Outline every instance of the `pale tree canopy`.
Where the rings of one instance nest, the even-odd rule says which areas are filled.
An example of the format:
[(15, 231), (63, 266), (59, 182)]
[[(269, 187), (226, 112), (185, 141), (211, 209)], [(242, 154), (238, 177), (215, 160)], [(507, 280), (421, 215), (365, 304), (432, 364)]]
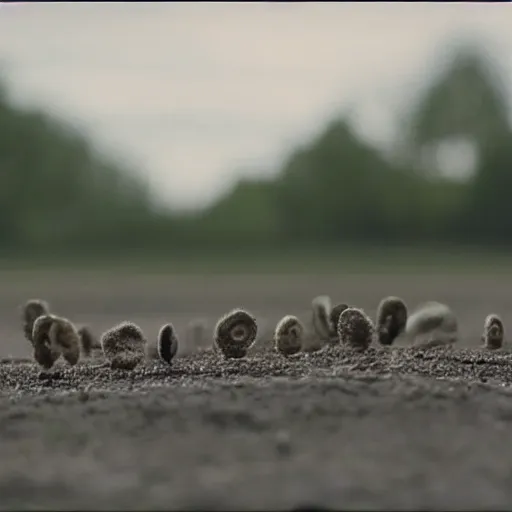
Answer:
[(469, 45), (456, 51), (453, 57), (425, 89), (410, 113), (407, 122), (406, 153), (409, 159), (429, 174), (440, 172), (452, 178), (464, 176), (464, 171), (475, 171), (480, 154), (485, 148), (492, 144), (493, 140), (507, 133), (510, 129), (508, 105), (498, 65), (483, 48)]

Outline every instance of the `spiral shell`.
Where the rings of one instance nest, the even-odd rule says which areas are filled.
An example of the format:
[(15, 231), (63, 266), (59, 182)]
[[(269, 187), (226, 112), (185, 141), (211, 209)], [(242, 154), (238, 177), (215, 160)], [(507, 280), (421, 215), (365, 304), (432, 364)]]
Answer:
[(297, 317), (292, 315), (287, 315), (279, 321), (276, 327), (274, 335), (274, 341), (276, 349), (278, 352), (285, 356), (290, 356), (296, 354), (302, 349), (305, 330), (303, 325)]
[(26, 302), (21, 309), (22, 311), (21, 315), (22, 319), (22, 327), (25, 338), (33, 345), (33, 327), (36, 319), (41, 316), (49, 314), (50, 309), (48, 302), (38, 299), (31, 299)]
[(340, 316), (337, 328), (338, 336), (341, 344), (357, 350), (363, 351), (367, 349), (371, 343), (375, 332), (375, 329), (372, 321), (365, 312), (361, 309), (351, 307), (346, 309)]
[(245, 357), (249, 348), (254, 344), (257, 333), (257, 325), (255, 317), (246, 311), (241, 309), (235, 309), (219, 319), (214, 330), (214, 342), (216, 346), (226, 358), (241, 358)]
[(407, 306), (403, 300), (397, 297), (389, 296), (381, 300), (378, 307), (376, 316), (377, 332), (377, 336), (380, 343), (387, 346), (391, 345), (398, 336), (405, 330), (408, 314)]
[(482, 338), (485, 348), (492, 350), (500, 349), (503, 345), (504, 337), (504, 327), (503, 323), (501, 319), (498, 315), (494, 314), (490, 314), (485, 318), (484, 328), (484, 332)]
[(159, 332), (157, 340), (157, 347), (159, 358), (164, 362), (170, 365), (177, 352), (178, 348), (178, 341), (174, 327), (171, 323), (163, 325)]
[(110, 363), (112, 369), (122, 369), (131, 370), (144, 360), (147, 342), (141, 328), (131, 322), (123, 322), (104, 332), (101, 338), (101, 344), (105, 357)]

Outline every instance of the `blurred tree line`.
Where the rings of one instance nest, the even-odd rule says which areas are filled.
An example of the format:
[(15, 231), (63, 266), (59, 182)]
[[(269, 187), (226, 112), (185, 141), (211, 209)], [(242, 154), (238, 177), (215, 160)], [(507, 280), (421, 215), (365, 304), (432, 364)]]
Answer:
[[(507, 199), (512, 185), (512, 137), (506, 93), (489, 57), (473, 47), (461, 51), (427, 84), (401, 123), (400, 136), (390, 153), (385, 155), (357, 136), (347, 118), (332, 119), (318, 136), (289, 155), (275, 179), (260, 181), (244, 179), (210, 208), (190, 214), (179, 214), (156, 207), (142, 175), (99, 152), (79, 133), (44, 112), (15, 106), (5, 88), (0, 88), (0, 249), (4, 254), (75, 253), (81, 255), (119, 250), (144, 251), (232, 251), (290, 247), (334, 247), (363, 244), (395, 244), (400, 245), (465, 244), (506, 246), (512, 244), (512, 202)], [(462, 175), (454, 172), (466, 155), (470, 164)], [(452, 158), (442, 159), (452, 148)]]

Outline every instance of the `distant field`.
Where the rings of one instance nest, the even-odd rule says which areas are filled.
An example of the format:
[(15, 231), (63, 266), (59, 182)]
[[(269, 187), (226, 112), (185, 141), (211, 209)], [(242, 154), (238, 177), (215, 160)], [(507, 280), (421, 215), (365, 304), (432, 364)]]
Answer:
[(0, 276), (3, 280), (8, 279), (12, 272), (20, 272), (29, 274), (43, 270), (52, 272), (65, 270), (105, 272), (109, 273), (189, 273), (193, 274), (272, 273), (312, 273), (319, 274), (376, 273), (414, 274), (436, 272), (451, 273), (512, 273), (512, 252), (490, 252), (479, 249), (447, 248), (438, 249), (373, 247), (365, 249), (353, 249), (322, 251), (299, 249), (292, 250), (276, 248), (275, 252), (258, 253), (236, 248), (230, 253), (215, 254), (202, 252), (181, 254), (175, 252), (152, 254), (143, 254), (123, 251), (113, 256), (100, 258), (84, 257), (67, 258), (50, 256), (38, 258), (27, 256), (0, 258)]

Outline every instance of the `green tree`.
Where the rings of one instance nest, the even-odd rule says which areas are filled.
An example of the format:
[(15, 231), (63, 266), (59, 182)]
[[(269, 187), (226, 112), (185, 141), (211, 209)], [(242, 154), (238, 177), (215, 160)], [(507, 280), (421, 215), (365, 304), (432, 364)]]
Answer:
[(466, 137), (476, 144), (479, 150), (493, 141), (496, 136), (508, 131), (509, 127), (507, 99), (498, 65), (486, 49), (472, 44), (458, 48), (439, 74), (428, 84), (410, 111), (403, 134), (407, 140), (408, 152), (419, 160), (421, 151), (426, 147), (454, 137)]
[(510, 198), (512, 187), (512, 134), (508, 133), (496, 138), (492, 143), (488, 144), (482, 154), (480, 169), (472, 182), (467, 214), (465, 218), (466, 222), (466, 229), (471, 230), (481, 243), (497, 245), (512, 245), (512, 208)]
[(420, 180), (403, 169), (396, 169), (389, 165), (376, 150), (359, 139), (345, 120), (339, 119), (330, 123), (324, 132), (308, 146), (295, 152), (287, 162), (277, 182), (279, 203), (284, 232), (297, 239), (308, 238), (319, 242), (341, 244), (347, 241), (386, 240), (410, 233), (414, 215), (409, 209), (420, 193)]
[(135, 244), (139, 236), (144, 239), (146, 229), (153, 219), (153, 205), (147, 184), (132, 170), (118, 164), (95, 150), (88, 140), (70, 126), (37, 109), (26, 109), (12, 104), (4, 87), (0, 87), (0, 250), (62, 250), (73, 247), (78, 251), (119, 244)]
[(242, 179), (223, 197), (218, 200), (212, 207), (197, 215), (196, 219), (200, 226), (201, 242), (211, 247), (224, 247), (229, 250), (237, 251), (265, 246), (277, 240), (279, 233), (278, 215), (275, 198), (275, 184), (271, 181), (247, 179)]

